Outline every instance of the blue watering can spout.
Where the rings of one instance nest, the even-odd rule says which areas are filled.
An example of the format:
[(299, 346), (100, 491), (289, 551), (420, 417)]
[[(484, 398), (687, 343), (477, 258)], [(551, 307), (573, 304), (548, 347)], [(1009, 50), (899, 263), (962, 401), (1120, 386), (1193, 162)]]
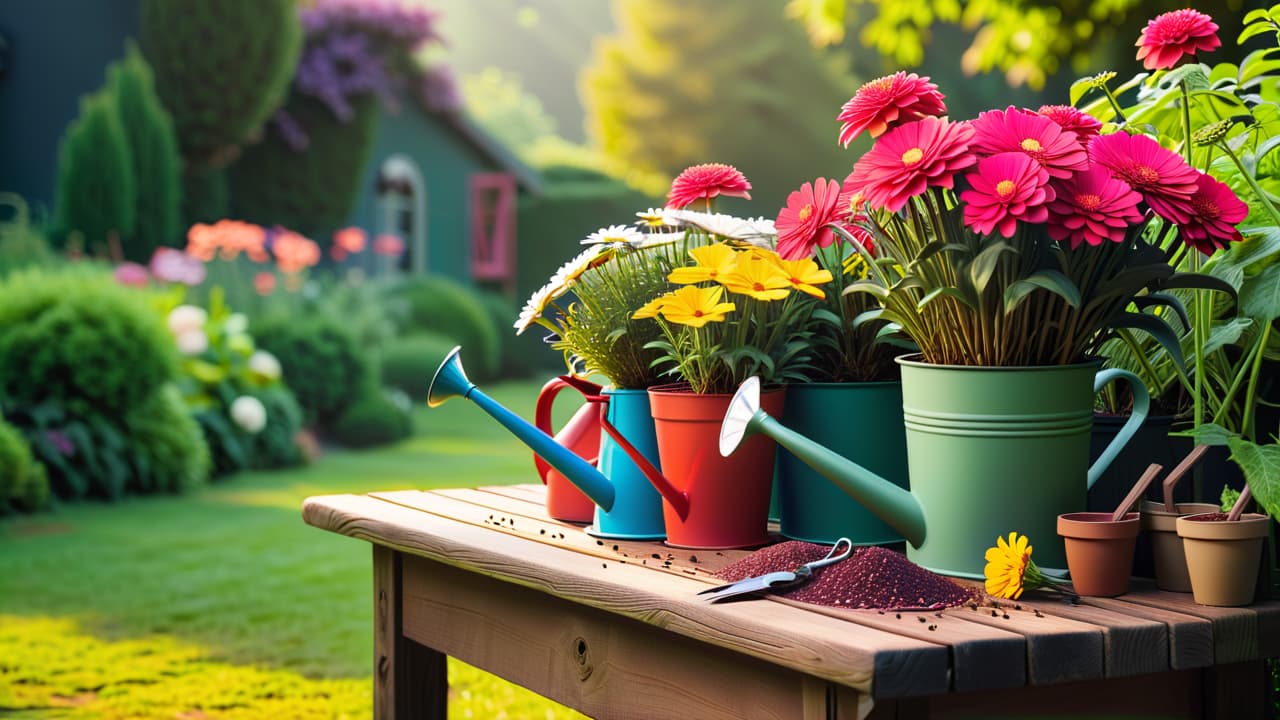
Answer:
[(461, 397), (471, 400), (556, 469), (605, 512), (612, 510), (615, 498), (614, 488), (608, 479), (593, 465), (560, 444), (547, 434), (487, 396), (467, 378), (460, 359), (460, 347), (455, 347), (445, 358), (435, 373), (427, 394), (427, 405), (434, 408), (455, 397)]

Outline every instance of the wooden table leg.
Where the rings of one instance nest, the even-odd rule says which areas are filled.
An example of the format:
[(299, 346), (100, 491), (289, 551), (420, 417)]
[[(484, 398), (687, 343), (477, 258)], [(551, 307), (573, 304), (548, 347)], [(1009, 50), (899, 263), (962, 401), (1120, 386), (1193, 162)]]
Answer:
[(373, 545), (374, 604), (374, 720), (403, 720), (407, 718), (431, 720), (447, 720), (448, 689), (447, 680), (447, 658), (444, 654), (404, 637), (402, 630), (402, 554), (377, 544)]

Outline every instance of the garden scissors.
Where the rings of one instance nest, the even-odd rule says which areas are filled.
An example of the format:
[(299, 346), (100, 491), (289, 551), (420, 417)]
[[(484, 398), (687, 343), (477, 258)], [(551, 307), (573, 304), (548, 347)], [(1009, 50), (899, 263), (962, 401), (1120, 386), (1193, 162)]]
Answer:
[(697, 595), (707, 595), (712, 603), (744, 595), (787, 587), (806, 581), (811, 577), (813, 570), (836, 563), (849, 557), (853, 550), (852, 542), (847, 538), (840, 538), (824, 558), (801, 565), (794, 570), (773, 572), (741, 580), (701, 591)]

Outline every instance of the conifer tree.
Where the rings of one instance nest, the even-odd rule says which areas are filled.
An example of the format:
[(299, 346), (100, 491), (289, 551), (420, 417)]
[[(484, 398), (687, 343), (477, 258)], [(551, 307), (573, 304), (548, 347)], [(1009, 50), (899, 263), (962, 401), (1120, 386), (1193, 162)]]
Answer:
[(137, 193), (128, 143), (114, 95), (107, 90), (82, 98), (80, 115), (68, 128), (59, 150), (58, 184), (55, 208), (56, 227), (60, 233), (79, 232), (89, 245), (103, 245), (113, 238), (129, 237), (135, 229)]

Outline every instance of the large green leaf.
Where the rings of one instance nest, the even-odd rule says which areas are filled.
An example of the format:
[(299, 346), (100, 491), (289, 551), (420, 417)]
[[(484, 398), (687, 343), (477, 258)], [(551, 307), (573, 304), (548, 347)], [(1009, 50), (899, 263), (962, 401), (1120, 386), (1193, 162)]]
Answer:
[(1161, 318), (1141, 313), (1124, 312), (1110, 323), (1112, 328), (1129, 328), (1145, 332), (1158, 342), (1168, 353), (1179, 369), (1185, 372), (1185, 364), (1180, 343), (1177, 336)]
[(1037, 289), (1043, 289), (1062, 297), (1072, 308), (1079, 308), (1082, 300), (1079, 291), (1074, 282), (1061, 272), (1055, 269), (1043, 269), (1013, 283), (1006, 290), (1004, 298), (1005, 306), (1004, 310), (1006, 314), (1013, 312), (1020, 303), (1033, 291)]
[(878, 283), (864, 280), (851, 283), (842, 293), (846, 295), (854, 293), (867, 293), (883, 300), (889, 296), (889, 289)]
[(1220, 446), (1226, 446), (1231, 439), (1236, 437), (1234, 433), (1219, 425), (1212, 423), (1204, 423), (1187, 432), (1170, 434), (1180, 436), (1191, 436), (1197, 445)]
[(1144, 310), (1149, 307), (1157, 306), (1166, 307), (1176, 314), (1181, 322), (1184, 330), (1191, 330), (1191, 323), (1184, 305), (1180, 300), (1172, 295), (1161, 293), (1148, 293), (1150, 294), (1134, 297), (1133, 304), (1140, 310)]
[(1225, 262), (1241, 267), (1246, 267), (1252, 264), (1269, 258), (1280, 253), (1280, 228), (1273, 226), (1247, 226), (1238, 228), (1245, 237), (1244, 241), (1233, 245), (1228, 253), (1224, 257)]
[(1004, 241), (998, 240), (987, 245), (973, 260), (968, 269), (969, 278), (977, 295), (983, 295), (991, 277), (998, 265), (1001, 255), (1016, 252), (1014, 248)]
[(1273, 517), (1280, 517), (1280, 445), (1274, 444), (1259, 445), (1242, 438), (1232, 437), (1227, 441), (1231, 451), (1231, 457), (1241, 468), (1254, 497), (1263, 508), (1267, 514)]
[(1252, 278), (1247, 279), (1240, 293), (1240, 313), (1263, 323), (1269, 322), (1280, 316), (1280, 264), (1272, 264)]
[(1213, 327), (1200, 352), (1202, 357), (1207, 357), (1221, 348), (1237, 342), (1245, 330), (1253, 325), (1253, 320), (1246, 317), (1237, 317)]
[(976, 310), (976, 303), (961, 290), (953, 287), (937, 287), (925, 294), (916, 304), (917, 310), (922, 310), (931, 303), (941, 297), (950, 297), (965, 306)]

